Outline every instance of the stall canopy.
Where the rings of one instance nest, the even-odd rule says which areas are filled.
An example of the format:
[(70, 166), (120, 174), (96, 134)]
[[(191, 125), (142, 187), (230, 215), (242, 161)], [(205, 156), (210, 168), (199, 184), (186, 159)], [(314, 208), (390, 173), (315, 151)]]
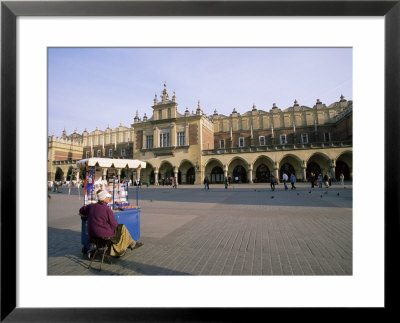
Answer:
[(127, 168), (132, 169), (142, 168), (146, 168), (146, 162), (141, 161), (136, 159), (122, 159), (100, 158), (87, 158), (89, 159), (84, 159), (80, 160), (76, 163), (77, 167), (82, 168), (89, 166), (98, 166), (104, 168), (111, 168), (113, 167), (117, 169)]

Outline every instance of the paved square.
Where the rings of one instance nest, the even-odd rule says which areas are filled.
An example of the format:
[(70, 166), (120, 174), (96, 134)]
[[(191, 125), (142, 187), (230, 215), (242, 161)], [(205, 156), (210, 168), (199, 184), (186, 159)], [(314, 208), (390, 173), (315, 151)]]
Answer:
[[(210, 191), (205, 191), (199, 186), (180, 186), (176, 189), (161, 187), (140, 188), (139, 205), (141, 209), (141, 240), (144, 244), (140, 249), (128, 250), (124, 258), (112, 258), (112, 264), (104, 263), (98, 272), (99, 262), (94, 262), (91, 269), (87, 269), (89, 261), (81, 252), (81, 222), (78, 212), (84, 201), (79, 199), (75, 188), (68, 196), (68, 188), (61, 193), (50, 192), (51, 197), (48, 201), (48, 275), (352, 275), (352, 186), (347, 184), (343, 187), (335, 183), (329, 188), (315, 188), (311, 190), (309, 183), (297, 183), (297, 189), (284, 191), (281, 183), (273, 193), (267, 184), (235, 185), (226, 190), (222, 185), (210, 185)], [(131, 189), (129, 200), (135, 205), (135, 190)]]

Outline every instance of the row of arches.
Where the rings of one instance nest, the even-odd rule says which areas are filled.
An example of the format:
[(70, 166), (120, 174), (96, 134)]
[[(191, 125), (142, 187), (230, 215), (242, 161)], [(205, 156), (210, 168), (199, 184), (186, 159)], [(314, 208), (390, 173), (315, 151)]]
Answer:
[(190, 161), (186, 160), (180, 164), (179, 168), (173, 166), (170, 162), (166, 161), (162, 162), (159, 168), (154, 167), (151, 163), (147, 162), (146, 169), (142, 169), (140, 177), (141, 177), (142, 181), (146, 182), (150, 184), (160, 184), (167, 183), (171, 178), (176, 176), (178, 184), (195, 184), (196, 180), (196, 167)]
[(204, 177), (207, 176), (211, 183), (224, 183), (225, 176), (233, 182), (242, 183), (258, 183), (269, 182), (271, 174), (281, 179), (283, 174), (295, 174), (298, 180), (307, 181), (312, 173), (316, 175), (327, 175), (332, 178), (338, 180), (342, 173), (346, 181), (352, 179), (352, 152), (349, 151), (342, 154), (335, 159), (331, 159), (326, 155), (319, 153), (314, 154), (306, 161), (301, 160), (298, 156), (290, 154), (285, 156), (278, 162), (273, 161), (270, 157), (261, 155), (252, 163), (250, 163), (240, 156), (236, 156), (227, 163), (215, 158), (211, 158), (202, 166), (195, 166), (190, 160), (183, 160), (179, 166), (174, 166), (168, 161), (163, 161), (158, 168), (147, 162), (147, 168), (142, 170), (141, 177), (143, 181), (153, 184), (159, 184), (168, 179), (176, 176), (179, 184), (188, 184), (201, 183)]
[[(256, 183), (265, 183), (270, 182), (271, 173), (275, 176), (272, 170), (266, 165), (262, 162), (257, 168), (254, 173), (253, 182)], [(232, 172), (232, 176), (228, 176), (230, 181), (238, 183), (245, 183), (249, 182), (248, 173), (244, 167), (244, 166), (239, 165), (234, 168)], [(342, 161), (338, 161), (336, 165), (335, 172), (335, 179), (339, 180), (340, 174), (343, 173), (346, 180), (350, 180), (350, 168), (346, 163)], [(210, 183), (224, 183), (224, 173), (222, 167), (216, 166), (211, 170)], [(286, 163), (280, 167), (278, 179), (282, 177), (284, 172), (289, 175), (293, 174), (299, 179), (299, 175), (290, 163)], [(310, 178), (311, 174), (322, 174), (323, 172), (319, 164), (313, 162), (308, 165), (306, 172), (306, 179)]]
[[(352, 180), (352, 151), (345, 151), (334, 159), (331, 159), (328, 155), (318, 152), (311, 155), (307, 160), (303, 160), (295, 154), (288, 154), (282, 157), (278, 162), (273, 160), (268, 156), (260, 155), (253, 161), (248, 161), (244, 158), (240, 156), (235, 156), (229, 161), (224, 160), (227, 156), (222, 156), (221, 160), (213, 157), (205, 161), (203, 165), (195, 165), (189, 160), (182, 160), (178, 166), (174, 166), (170, 161), (165, 160), (157, 167), (148, 162), (146, 168), (140, 171), (140, 176), (142, 183), (157, 184), (167, 183), (171, 178), (176, 177), (178, 184), (198, 184), (202, 182), (205, 176), (209, 177), (210, 183), (223, 183), (225, 178), (237, 183), (264, 183), (270, 181), (271, 174), (281, 179), (283, 174), (294, 174), (299, 181), (307, 181), (310, 177), (311, 173), (324, 176), (326, 174), (333, 179), (339, 180), (340, 174), (344, 175), (345, 180)], [(61, 168), (57, 167), (55, 174), (55, 180), (68, 180), (72, 170), (71, 166), (66, 175)], [(125, 179), (128, 175), (134, 181), (136, 174), (122, 170), (121, 177)]]

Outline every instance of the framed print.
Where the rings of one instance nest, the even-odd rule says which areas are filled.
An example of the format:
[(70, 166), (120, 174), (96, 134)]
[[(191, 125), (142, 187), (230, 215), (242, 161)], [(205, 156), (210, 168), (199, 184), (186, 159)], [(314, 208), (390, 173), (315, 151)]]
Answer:
[[(263, 315), (267, 309), (329, 308), (371, 308), (391, 310), (395, 304), (391, 291), (398, 281), (394, 272), (399, 230), (398, 187), (398, 138), (400, 9), (399, 1), (168, 1), (25, 1), (3, 1), (1, 5), (1, 107), (1, 178), (2, 188), (1, 209), (1, 320), (8, 321), (129, 321), (234, 321), (238, 312), (245, 315)], [(357, 165), (364, 165), (352, 170), (356, 176), (354, 202), (358, 210), (354, 222), (356, 240), (354, 244), (354, 269), (350, 277), (268, 277), (258, 278), (246, 277), (222, 279), (216, 276), (191, 278), (166, 279), (162, 277), (70, 276), (46, 275), (46, 251), (42, 247), (47, 235), (46, 218), (46, 190), (40, 188), (45, 181), (43, 155), (47, 155), (47, 89), (48, 48), (71, 47), (109, 47), (340, 47), (354, 47), (354, 91), (357, 104), (354, 141)], [(161, 137), (141, 138), (148, 146), (159, 140), (169, 146), (168, 132), (161, 132)], [(111, 296), (110, 286), (126, 286), (118, 301)], [(177, 138), (183, 147), (189, 136), (182, 127)], [(26, 226), (35, 231), (36, 241), (26, 240), (33, 232), (27, 234)], [(247, 139), (241, 136), (236, 139), (241, 148)], [(262, 135), (262, 147), (268, 144), (269, 137)], [(291, 138), (285, 134), (280, 137), (284, 145)], [(228, 135), (219, 145), (223, 148), (229, 143)], [(324, 139), (329, 142), (333, 133), (325, 132)], [(307, 144), (311, 137), (304, 134), (302, 141)], [(104, 294), (100, 298), (92, 297), (102, 292), (104, 285)]]

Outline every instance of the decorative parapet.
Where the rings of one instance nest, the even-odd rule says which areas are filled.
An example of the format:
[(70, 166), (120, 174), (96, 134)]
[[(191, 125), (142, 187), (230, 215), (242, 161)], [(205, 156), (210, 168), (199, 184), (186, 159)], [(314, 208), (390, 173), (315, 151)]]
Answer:
[(57, 137), (53, 135), (48, 137), (48, 142), (51, 143), (51, 142), (56, 143), (60, 143), (72, 145), (81, 146), (83, 145), (83, 141), (82, 140), (65, 138), (61, 137)]
[(346, 108), (338, 114), (335, 118), (336, 122), (337, 121), (343, 118), (352, 112), (352, 106), (350, 106)]
[(188, 149), (189, 147), (189, 145), (186, 145), (182, 146), (174, 146), (162, 147), (146, 148), (139, 149), (142, 153), (151, 152), (153, 153), (155, 157), (168, 156), (175, 156), (175, 154), (177, 150)]
[(68, 159), (70, 160), (65, 160), (53, 161), (52, 164), (55, 165), (76, 165), (77, 161), (79, 161), (79, 159), (74, 160)]
[(241, 147), (225, 148), (223, 149), (219, 148), (211, 150), (203, 150), (202, 153), (203, 156), (212, 155), (231, 154), (259, 152), (284, 151), (313, 149), (317, 148), (323, 149), (348, 147), (352, 147), (352, 141), (340, 141), (338, 142), (320, 142), (304, 144), (301, 143), (297, 144), (271, 145), (250, 147)]

